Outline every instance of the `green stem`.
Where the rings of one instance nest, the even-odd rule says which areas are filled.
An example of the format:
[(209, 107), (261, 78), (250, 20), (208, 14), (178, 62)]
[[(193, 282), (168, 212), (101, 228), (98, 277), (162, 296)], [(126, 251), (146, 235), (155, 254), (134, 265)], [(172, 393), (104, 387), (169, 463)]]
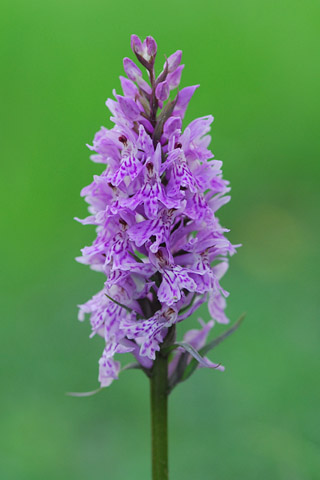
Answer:
[(151, 419), (152, 441), (152, 480), (168, 480), (168, 430), (167, 426), (168, 396), (168, 356), (158, 351), (154, 364), (150, 380), (151, 394)]

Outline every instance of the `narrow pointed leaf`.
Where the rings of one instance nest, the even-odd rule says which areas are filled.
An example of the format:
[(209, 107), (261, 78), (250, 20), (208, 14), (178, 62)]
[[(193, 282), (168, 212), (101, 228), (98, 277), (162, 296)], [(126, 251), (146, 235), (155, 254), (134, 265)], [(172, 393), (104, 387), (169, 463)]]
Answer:
[(193, 346), (185, 342), (176, 342), (177, 345), (180, 346), (186, 350), (189, 354), (193, 356), (196, 362), (197, 362), (204, 367), (208, 367), (209, 365), (208, 363)]
[(105, 294), (108, 299), (109, 299), (116, 304), (122, 308), (126, 310), (130, 313), (134, 312), (132, 311), (134, 310), (121, 303), (117, 301), (111, 297), (107, 294)]
[(242, 323), (244, 319), (246, 314), (244, 312), (237, 321), (232, 327), (222, 334), (204, 346), (200, 351), (201, 355), (204, 355), (219, 344), (237, 330)]
[[(189, 364), (188, 362), (190, 358), (189, 354), (186, 352), (181, 355), (177, 367), (171, 376), (169, 380), (169, 391), (171, 392), (176, 385), (180, 382), (184, 381), (192, 375), (197, 368), (199, 364), (197, 360), (193, 358)], [(244, 319), (245, 315), (246, 314), (242, 314), (238, 321), (229, 329), (221, 335), (207, 344), (203, 348), (198, 351), (199, 355), (204, 355), (220, 343), (229, 336), (240, 326)], [(177, 348), (177, 344), (170, 347), (170, 351)]]
[(66, 392), (67, 397), (68, 396), (77, 397), (87, 397), (92, 396), (98, 393), (102, 390), (102, 388), (98, 388), (98, 389), (92, 391), (86, 392)]
[(142, 367), (139, 363), (135, 362), (131, 362), (133, 363), (130, 363), (124, 366), (121, 370), (121, 372), (126, 370), (133, 369), (142, 369)]
[[(240, 326), (244, 319), (245, 315), (246, 314), (242, 314), (238, 321), (229, 329), (221, 335), (207, 344), (203, 348), (199, 350), (199, 355), (204, 355), (215, 347), (233, 333)], [(190, 377), (193, 372), (198, 368), (198, 364), (193, 358), (190, 363), (186, 367), (180, 380), (183, 381)]]
[(126, 371), (124, 370), (136, 369), (141, 370), (150, 378), (151, 373), (150, 370), (150, 369), (144, 367), (140, 364), (137, 362), (133, 362), (124, 366), (121, 370), (121, 372)]
[(137, 255), (130, 251), (127, 252), (139, 263), (144, 263), (142, 259), (137, 256)]

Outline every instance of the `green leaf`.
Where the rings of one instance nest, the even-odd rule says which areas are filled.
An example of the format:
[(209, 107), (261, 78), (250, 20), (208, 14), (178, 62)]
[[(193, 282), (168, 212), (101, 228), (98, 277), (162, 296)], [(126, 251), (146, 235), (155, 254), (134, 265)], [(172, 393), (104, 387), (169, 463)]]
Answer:
[[(171, 392), (176, 385), (180, 382), (184, 381), (191, 376), (193, 372), (197, 369), (199, 363), (194, 357), (189, 364), (190, 355), (187, 351), (182, 354), (179, 360), (177, 367), (169, 379), (169, 391)], [(241, 324), (244, 320), (245, 314), (242, 314), (238, 321), (228, 330), (218, 337), (214, 339), (197, 352), (202, 357), (203, 356), (212, 349), (233, 333)], [(178, 343), (168, 348), (169, 352), (173, 350), (178, 347)]]
[(135, 362), (131, 362), (133, 363), (130, 363), (124, 366), (121, 370), (121, 372), (126, 370), (133, 369), (142, 369), (142, 367), (139, 363)]
[(122, 368), (120, 373), (126, 370), (135, 369), (141, 370), (150, 378), (151, 373), (150, 370), (144, 367), (140, 364), (137, 362), (133, 362), (126, 365)]
[(165, 347), (160, 350), (166, 355), (170, 354), (173, 350), (177, 349), (180, 345), (179, 346), (176, 342), (176, 344), (169, 345), (168, 347)]
[(102, 387), (99, 388), (93, 391), (85, 392), (67, 392), (66, 394), (67, 396), (80, 397), (87, 397), (92, 396), (98, 393), (102, 390)]
[(127, 252), (139, 263), (144, 263), (143, 260), (134, 253), (130, 251)]
[(116, 304), (127, 311), (131, 313), (133, 312), (133, 309), (130, 308), (123, 304), (122, 304), (111, 297), (107, 294), (105, 294), (108, 299), (109, 299)]
[[(238, 321), (229, 329), (221, 335), (207, 344), (203, 348), (199, 350), (199, 355), (204, 355), (215, 347), (228, 337), (235, 331), (239, 328), (245, 317), (245, 314), (242, 314)], [(180, 381), (184, 381), (191, 376), (196, 369), (198, 365), (197, 361), (193, 358), (190, 363), (186, 367), (183, 373)]]
[(237, 321), (232, 327), (222, 334), (210, 342), (201, 349), (200, 352), (203, 356), (205, 354), (215, 347), (228, 337), (237, 330), (242, 323), (244, 319), (246, 314), (244, 312)]
[(207, 362), (193, 346), (185, 342), (176, 342), (176, 345), (179, 346), (183, 347), (189, 354), (193, 356), (197, 363), (198, 363), (204, 367), (208, 367), (208, 363)]

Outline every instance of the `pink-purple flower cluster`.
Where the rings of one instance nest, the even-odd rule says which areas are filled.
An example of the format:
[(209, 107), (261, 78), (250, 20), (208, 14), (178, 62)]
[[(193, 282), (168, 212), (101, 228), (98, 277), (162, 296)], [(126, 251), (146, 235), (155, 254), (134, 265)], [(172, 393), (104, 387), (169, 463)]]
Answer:
[[(189, 317), (206, 300), (212, 320), (207, 324), (201, 323), (201, 330), (189, 332), (185, 338), (195, 350), (201, 348), (214, 321), (227, 324), (228, 320), (224, 312), (227, 294), (218, 283), (228, 267), (227, 256), (235, 253), (235, 248), (224, 235), (227, 229), (221, 227), (216, 216), (217, 210), (230, 200), (228, 182), (222, 178), (222, 162), (214, 159), (208, 147), (211, 139), (208, 134), (213, 119), (211, 115), (198, 118), (182, 130), (182, 122), (189, 102), (198, 85), (177, 90), (184, 65), (180, 65), (182, 52), (178, 50), (166, 60), (160, 74), (156, 78), (154, 66), (157, 50), (156, 42), (151, 36), (142, 41), (135, 35), (131, 36), (131, 47), (141, 65), (147, 72), (149, 82), (144, 79), (141, 69), (128, 57), (123, 60), (126, 77), (120, 77), (123, 95), (113, 92), (115, 99), (108, 99), (106, 103), (112, 115), (113, 129), (102, 128), (95, 136), (90, 150), (97, 152), (90, 157), (95, 162), (105, 164), (105, 170), (99, 175), (94, 176), (93, 182), (82, 190), (81, 194), (89, 204), (90, 215), (80, 223), (96, 225), (97, 236), (92, 245), (83, 248), (79, 261), (106, 275), (103, 289), (80, 307), (79, 320), (89, 313), (93, 337), (96, 333), (105, 339), (105, 345), (99, 364), (99, 380), (103, 388), (119, 376), (120, 362), (113, 357), (118, 353), (132, 352), (143, 369), (151, 369), (154, 359), (169, 331), (173, 331), (175, 325)], [(175, 352), (168, 372), (171, 376), (182, 352), (181, 345)], [(220, 367), (206, 359), (206, 367)]]

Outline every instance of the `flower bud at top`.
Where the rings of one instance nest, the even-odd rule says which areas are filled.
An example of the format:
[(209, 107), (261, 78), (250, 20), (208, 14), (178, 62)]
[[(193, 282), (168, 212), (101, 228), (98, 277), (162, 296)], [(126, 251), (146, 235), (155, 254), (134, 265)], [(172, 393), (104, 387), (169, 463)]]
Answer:
[(142, 43), (140, 39), (137, 35), (133, 34), (132, 36), (131, 34), (131, 47), (134, 53), (137, 53), (141, 55), (143, 52)]
[(123, 64), (125, 72), (129, 79), (136, 82), (138, 77), (142, 77), (142, 73), (141, 71), (132, 60), (126, 57), (123, 61)]
[(149, 56), (150, 57), (155, 57), (155, 56), (157, 52), (157, 45), (153, 37), (149, 36), (148, 36), (144, 42), (144, 43), (146, 46), (147, 53)]
[(157, 45), (153, 37), (149, 36), (145, 39), (142, 44), (140, 38), (136, 35), (131, 35), (131, 47), (133, 51), (138, 57), (140, 62), (146, 65), (143, 60), (148, 63), (152, 60), (150, 64), (153, 64), (157, 51)]
[(169, 86), (167, 82), (165, 81), (163, 82), (161, 82), (157, 85), (155, 93), (156, 94), (156, 98), (161, 101), (164, 101), (168, 99), (170, 92)]

